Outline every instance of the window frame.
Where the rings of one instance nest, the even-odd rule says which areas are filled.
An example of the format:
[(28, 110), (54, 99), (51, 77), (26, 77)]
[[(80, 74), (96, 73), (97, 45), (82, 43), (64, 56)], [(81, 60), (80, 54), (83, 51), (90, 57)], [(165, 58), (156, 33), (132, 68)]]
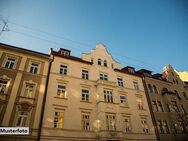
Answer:
[(84, 69), (82, 71), (82, 79), (88, 80), (89, 78), (89, 71)]
[(123, 78), (118, 77), (117, 80), (119, 88), (120, 87), (124, 87), (124, 83)]
[(68, 73), (68, 65), (64, 64), (60, 64), (59, 74), (63, 75), (67, 75)]
[(81, 116), (81, 130), (88, 131), (92, 130), (91, 129), (91, 128), (90, 125), (91, 127), (90, 120), (90, 114), (88, 113), (82, 113)]
[[(57, 128), (61, 128), (59, 129), (63, 128), (64, 122), (64, 112), (63, 111), (59, 112), (61, 111), (55, 111), (54, 114), (54, 118), (53, 122), (54, 126), (52, 127)], [(61, 116), (61, 117), (60, 118), (60, 116)]]

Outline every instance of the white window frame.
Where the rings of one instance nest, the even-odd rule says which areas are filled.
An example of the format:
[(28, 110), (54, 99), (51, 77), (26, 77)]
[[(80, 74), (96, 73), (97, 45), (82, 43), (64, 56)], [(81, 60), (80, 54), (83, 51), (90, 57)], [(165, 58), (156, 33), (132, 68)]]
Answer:
[(86, 113), (82, 113), (81, 116), (82, 116), (81, 119), (81, 130), (89, 131), (90, 129), (90, 114)]
[(125, 133), (130, 132), (131, 132), (132, 128), (131, 127), (131, 118), (129, 117), (125, 117), (124, 120), (124, 132), (127, 132)]
[(142, 129), (143, 132), (145, 133), (149, 133), (148, 122), (147, 124), (147, 119), (141, 119)]
[(106, 114), (106, 130), (116, 130), (116, 115), (114, 114)]
[(66, 85), (58, 83), (57, 87), (57, 91), (56, 96), (62, 98), (66, 98)]
[(59, 73), (63, 75), (67, 75), (68, 71), (68, 66), (64, 64), (60, 64), (60, 68)]
[(119, 88), (120, 87), (124, 87), (124, 85), (123, 78), (118, 77), (117, 80)]
[(82, 70), (82, 79), (84, 79), (88, 80), (89, 78), (89, 71), (87, 70)]
[[(24, 96), (24, 97), (30, 97), (31, 98), (34, 97), (34, 92), (35, 92), (35, 84), (32, 83), (28, 83), (27, 82), (25, 83), (25, 89), (24, 89), (24, 92), (22, 96)], [(27, 89), (27, 85), (29, 88), (30, 86), (34, 87), (32, 88), (32, 92), (30, 88), (29, 89)], [(27, 93), (27, 92), (30, 92), (30, 93)], [(27, 92), (26, 92), (27, 91)], [(26, 93), (27, 93), (27, 94)]]
[[(27, 121), (29, 116), (29, 112), (27, 111), (18, 111), (17, 116), (16, 122), (16, 126), (22, 127), (26, 127), (27, 125)], [(18, 122), (20, 119), (20, 123), (18, 125)]]
[(39, 72), (39, 67), (40, 63), (34, 62), (31, 61), (29, 72), (33, 74), (38, 74)]
[[(124, 95), (120, 95), (120, 102), (121, 104), (125, 104), (127, 101), (127, 97)], [(124, 98), (123, 99), (123, 97), (124, 97)]]
[(144, 108), (143, 102), (143, 98), (139, 96), (137, 96), (136, 99), (137, 106), (139, 110), (143, 110)]
[(114, 91), (105, 89), (103, 90), (104, 96), (104, 101), (109, 103), (113, 103), (114, 102), (113, 97), (113, 92)]
[(89, 102), (89, 90), (84, 88), (82, 90), (82, 96), (81, 94), (82, 98), (82, 102), (83, 101)]
[[(4, 66), (5, 68), (10, 69), (14, 69), (16, 64), (16, 57), (10, 56), (6, 56), (6, 60), (4, 64)], [(6, 67), (6, 66), (8, 62), (8, 66)], [(13, 59), (15, 60), (13, 62), (12, 58)], [(9, 60), (10, 58), (11, 60)]]
[[(0, 79), (1, 81), (6, 82), (6, 84), (4, 83), (0, 83), (0, 93), (6, 94), (8, 89), (8, 80), (4, 79)], [(3, 90), (3, 91), (2, 92), (2, 90)]]
[(135, 90), (140, 90), (139, 85), (140, 84), (136, 81), (133, 81), (133, 85)]
[(104, 80), (108, 81), (108, 74), (102, 73), (101, 72), (99, 76), (100, 80)]

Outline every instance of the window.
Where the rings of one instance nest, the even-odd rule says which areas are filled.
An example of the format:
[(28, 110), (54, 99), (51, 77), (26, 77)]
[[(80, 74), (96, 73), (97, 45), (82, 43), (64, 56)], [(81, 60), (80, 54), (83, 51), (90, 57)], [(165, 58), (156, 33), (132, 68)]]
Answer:
[(183, 91), (183, 95), (185, 99), (188, 99), (187, 94), (184, 92)]
[(104, 66), (107, 67), (107, 62), (108, 61), (104, 60)]
[(160, 133), (163, 134), (164, 134), (164, 132), (162, 122), (161, 120), (158, 120), (157, 123), (158, 128)]
[(172, 111), (179, 112), (179, 107), (178, 109), (177, 102), (175, 101), (171, 101)]
[(65, 65), (60, 65), (60, 74), (67, 75), (67, 66)]
[(89, 74), (87, 70), (82, 70), (82, 78), (84, 79), (88, 79), (89, 78)]
[(106, 74), (100, 73), (100, 79), (103, 80), (108, 80), (108, 75)]
[(158, 91), (155, 85), (153, 85), (154, 92), (157, 94), (158, 94)]
[(55, 112), (54, 121), (54, 128), (63, 128), (63, 127), (64, 113), (62, 112)]
[(68, 51), (62, 50), (61, 53), (63, 56), (70, 56), (70, 52)]
[(137, 97), (136, 100), (139, 111), (140, 110), (144, 109), (143, 108), (143, 102), (141, 97)]
[(178, 80), (176, 78), (176, 84), (178, 84)]
[(6, 93), (6, 90), (8, 81), (4, 80), (0, 80), (0, 93)]
[(132, 68), (128, 68), (129, 73), (135, 73), (134, 69)]
[(147, 120), (146, 119), (142, 119), (141, 121), (142, 127), (143, 132), (145, 133), (149, 133), (148, 125), (147, 124)]
[(173, 83), (175, 84), (175, 79), (173, 79)]
[(34, 87), (34, 85), (32, 84), (26, 83), (25, 91), (24, 92), (23, 96), (28, 97), (33, 97)]
[(63, 85), (59, 84), (57, 90), (57, 96), (63, 98), (65, 98), (66, 97), (65, 92), (66, 87)]
[(8, 57), (5, 64), (5, 68), (12, 69), (13, 69), (16, 59), (11, 57)]
[(139, 87), (138, 82), (133, 81), (135, 82), (133, 82), (134, 88), (135, 90), (139, 90)]
[(26, 111), (20, 111), (19, 110), (18, 115), (16, 123), (16, 126), (20, 126), (25, 127), (26, 125), (27, 120), (28, 116), (28, 112)]
[(178, 123), (180, 131), (180, 133), (186, 133), (186, 125), (184, 124), (187, 124), (182, 121), (179, 121)]
[(151, 84), (148, 84), (148, 88), (150, 93), (153, 93), (153, 90)]
[(114, 66), (112, 62), (111, 66), (113, 70), (114, 68)]
[(99, 57), (98, 61), (98, 65), (101, 65), (101, 59)]
[(82, 114), (81, 128), (83, 130), (90, 130), (90, 115), (86, 114)]
[(126, 103), (126, 96), (120, 96), (120, 103)]
[(89, 91), (86, 89), (82, 89), (82, 101), (87, 101), (88, 103), (89, 99)]
[(158, 110), (159, 112), (163, 112), (163, 108), (161, 102), (159, 101), (157, 101), (158, 105)]
[(104, 90), (104, 98), (105, 102), (113, 103), (113, 98), (112, 91), (110, 90)]
[(106, 129), (109, 130), (116, 130), (116, 126), (114, 125), (116, 124), (115, 121), (116, 123), (115, 114), (107, 114), (106, 117)]
[(153, 111), (156, 112), (158, 111), (157, 102), (156, 101), (152, 101), (152, 103)]
[(186, 115), (186, 112), (183, 105), (181, 105), (181, 109), (182, 113)]
[(118, 86), (123, 87), (124, 86), (123, 83), (123, 79), (121, 78), (117, 78), (118, 84)]
[(169, 132), (169, 130), (168, 125), (166, 120), (164, 120), (162, 121), (164, 133), (168, 134)]
[(39, 64), (35, 63), (32, 63), (30, 69), (30, 73), (37, 74), (38, 68), (39, 68)]
[(124, 120), (124, 132), (130, 132), (131, 130), (131, 124), (129, 116), (128, 118), (127, 116)]

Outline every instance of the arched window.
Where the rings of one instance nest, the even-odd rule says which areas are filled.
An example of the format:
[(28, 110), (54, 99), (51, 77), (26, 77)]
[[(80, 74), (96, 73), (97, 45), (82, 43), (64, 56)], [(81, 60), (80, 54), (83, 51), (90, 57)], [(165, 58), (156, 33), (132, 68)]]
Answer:
[(154, 92), (157, 94), (158, 94), (158, 91), (155, 85), (153, 85)]
[(98, 61), (98, 65), (101, 65), (101, 59), (99, 57)]
[(107, 62), (108, 61), (104, 60), (104, 66), (107, 67)]
[(150, 93), (153, 93), (153, 90), (151, 84), (148, 84), (148, 88)]

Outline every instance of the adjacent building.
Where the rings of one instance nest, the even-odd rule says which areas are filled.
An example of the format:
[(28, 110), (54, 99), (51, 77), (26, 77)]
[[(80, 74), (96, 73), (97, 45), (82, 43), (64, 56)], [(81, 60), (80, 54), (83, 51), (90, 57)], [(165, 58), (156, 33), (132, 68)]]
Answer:
[(119, 63), (114, 60), (103, 44), (98, 44), (91, 52), (82, 54), (82, 58), (71, 56), (71, 51), (61, 48), (57, 52), (51, 49), (51, 57), (53, 60), (50, 72), (46, 103), (44, 111), (44, 115), (41, 136), (41, 140), (79, 140), (83, 141), (96, 140), (128, 140), (142, 140), (147, 141), (156, 140), (156, 137), (150, 114), (143, 84), (142, 77), (136, 74), (134, 68), (128, 67), (121, 69)]
[(47, 74), (49, 66), (49, 55), (29, 50), (8, 45), (0, 43), (0, 48), (0, 126), (8, 127), (12, 127), (19, 126), (29, 127), (30, 133), (28, 136), (12, 136), (14, 135), (9, 136), (5, 135), (5, 136), (1, 135), (0, 140), (24, 140), (22, 141), (28, 140), (32, 141), (33, 140), (37, 140), (39, 131), (39, 127), (41, 119), (42, 106), (45, 89), (47, 78)]
[(148, 101), (150, 102), (151, 110), (151, 115), (153, 118), (153, 122), (156, 127), (157, 127), (157, 131), (156, 134), (158, 139), (162, 141), (180, 141), (187, 140), (188, 138), (188, 132), (187, 134), (188, 128), (188, 123), (187, 125), (188, 117), (187, 113), (188, 111), (188, 98), (187, 96), (188, 92), (186, 88), (185, 90), (183, 83), (171, 65), (167, 65), (164, 69), (162, 74), (153, 74), (153, 76), (151, 71), (142, 69), (137, 72), (143, 75), (144, 84), (146, 89), (146, 93), (148, 96)]

